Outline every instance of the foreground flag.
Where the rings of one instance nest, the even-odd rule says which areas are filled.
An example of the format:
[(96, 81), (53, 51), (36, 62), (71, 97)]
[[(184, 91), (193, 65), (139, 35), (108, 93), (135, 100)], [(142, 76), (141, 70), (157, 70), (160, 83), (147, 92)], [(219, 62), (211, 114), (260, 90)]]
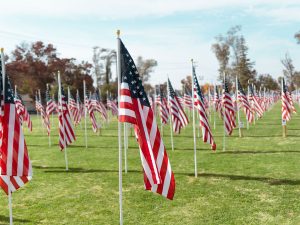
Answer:
[(251, 106), (243, 89), (241, 85), (239, 80), (237, 80), (238, 91), (237, 92), (237, 97), (239, 101), (243, 107), (245, 115), (248, 122), (251, 123), (254, 121), (254, 115), (252, 111)]
[(223, 110), (222, 112), (225, 125), (225, 130), (227, 134), (227, 135), (231, 135), (233, 130), (236, 125), (235, 124), (235, 112), (233, 102), (229, 92), (228, 85), (226, 80), (224, 80), (223, 89), (222, 102)]
[(282, 103), (282, 120), (290, 121), (289, 120), (291, 119), (291, 115), (292, 107), (290, 103), (290, 102), (287, 89), (286, 87), (284, 78), (282, 78), (282, 91), (281, 95)]
[(169, 199), (173, 199), (175, 188), (175, 181), (174, 177), (165, 147), (155, 120), (154, 113), (150, 106), (150, 104), (144, 89), (141, 79), (131, 56), (120, 39), (118, 39), (120, 48), (121, 82), (120, 98), (119, 121), (134, 124), (135, 128), (135, 132), (139, 143), (141, 159), (144, 172), (144, 178), (145, 188), (162, 195)]
[[(58, 94), (59, 98), (58, 108), (59, 112), (58, 111), (59, 125), (59, 141), (60, 149), (63, 150), (69, 145), (76, 140), (76, 139), (72, 122), (71, 117), (69, 112), (65, 95), (63, 87), (62, 86), (59, 90)], [(59, 86), (61, 86), (60, 82), (60, 78), (59, 81)]]
[[(3, 190), (9, 195), (8, 191), (12, 192), (18, 189), (26, 184), (32, 177), (32, 166), (29, 157), (26, 144), (21, 126), (19, 114), (16, 112), (16, 108), (13, 95), (13, 91), (7, 77), (5, 77), (5, 83), (3, 86), (2, 77), (2, 72), (1, 75), (1, 91), (1, 105), (0, 128), (1, 138), (0, 145), (1, 143), (0, 158), (0, 185)], [(0, 72), (3, 70), (0, 68)]]
[(172, 117), (173, 129), (174, 132), (176, 133), (180, 133), (181, 128), (182, 128), (188, 125), (189, 121), (186, 115), (180, 102), (179, 103), (179, 99), (174, 90), (169, 79), (168, 78), (169, 96), (169, 101), (170, 113)]
[(212, 134), (208, 120), (207, 114), (206, 113), (204, 100), (196, 75), (194, 66), (193, 65), (193, 70), (194, 88), (193, 86), (194, 92), (193, 94), (194, 98), (194, 103), (195, 107), (198, 111), (200, 119), (200, 125), (202, 129), (202, 134), (203, 142), (211, 145), (211, 149), (214, 150), (216, 149), (216, 145)]

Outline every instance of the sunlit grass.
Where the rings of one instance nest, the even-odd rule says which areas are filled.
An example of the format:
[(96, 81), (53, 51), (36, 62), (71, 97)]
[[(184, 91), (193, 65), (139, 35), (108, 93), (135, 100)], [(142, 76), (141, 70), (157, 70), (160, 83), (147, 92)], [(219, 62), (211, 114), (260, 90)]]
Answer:
[[(282, 138), (282, 133), (279, 103), (274, 108), (247, 130), (243, 129), (244, 137), (239, 139), (237, 129), (232, 137), (226, 137), (226, 151), (222, 151), (223, 133), (221, 120), (217, 119), (217, 129), (213, 130), (218, 150), (214, 153), (197, 137), (198, 153), (198, 178), (194, 178), (194, 164), (192, 130), (190, 125), (178, 136), (174, 137), (175, 152), (171, 151), (170, 135), (168, 125), (164, 129), (164, 140), (175, 176), (176, 182), (176, 193), (173, 201), (167, 200), (163, 197), (143, 190), (143, 177), (137, 143), (134, 137), (129, 137), (128, 164), (128, 173), (123, 175), (123, 190), (124, 224), (268, 224), (300, 224), (300, 147), (300, 118), (297, 114), (288, 125), (288, 138)], [(32, 181), (13, 195), (13, 211), (15, 224), (118, 224), (119, 219), (118, 198), (118, 156), (117, 123), (115, 118), (102, 129), (101, 135), (93, 134), (90, 125), (88, 132), (88, 149), (85, 148), (83, 127), (77, 126), (76, 131), (77, 141), (68, 148), (69, 172), (65, 171), (64, 153), (59, 150), (56, 117), (51, 139), (52, 147), (48, 147), (48, 139), (37, 118), (33, 114), (34, 130), (31, 134), (25, 129), (26, 140), (33, 166), (34, 175)], [(2, 191), (0, 210), (0, 224), (8, 224), (7, 196)]]

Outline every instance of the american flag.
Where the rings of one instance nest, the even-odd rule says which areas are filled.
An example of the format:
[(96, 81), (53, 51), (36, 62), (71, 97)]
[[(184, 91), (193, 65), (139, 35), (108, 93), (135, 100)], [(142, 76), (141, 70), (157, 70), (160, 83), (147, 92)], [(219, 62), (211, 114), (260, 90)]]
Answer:
[(174, 132), (176, 133), (180, 133), (181, 128), (182, 128), (188, 125), (189, 122), (187, 117), (185, 113), (173, 88), (169, 79), (168, 78), (169, 94), (169, 101), (170, 113), (172, 117), (173, 127)]
[(74, 110), (74, 114), (73, 121), (74, 119), (74, 124), (77, 125), (79, 124), (81, 120), (82, 112), (83, 108), (80, 100), (79, 92), (77, 89), (76, 96), (76, 110)]
[(214, 107), (216, 112), (220, 112), (222, 108), (222, 103), (219, 96), (219, 91), (217, 86), (215, 85), (214, 100), (213, 99), (214, 105)]
[(162, 88), (160, 86), (159, 93), (159, 99), (158, 104), (160, 108), (160, 113), (161, 123), (163, 124), (167, 124), (169, 116), (169, 112), (168, 108), (167, 99), (164, 92)]
[(75, 124), (75, 117), (77, 116), (78, 112), (77, 102), (76, 101), (70, 92), (68, 90), (69, 95), (68, 93), (68, 108), (74, 122)]
[(289, 98), (288, 93), (287, 87), (286, 87), (284, 78), (281, 79), (283, 79), (282, 82), (282, 91), (281, 95), (282, 103), (282, 120), (284, 120), (289, 121), (291, 118), (291, 111), (292, 109)]
[(91, 103), (93, 107), (93, 111), (94, 110), (100, 113), (100, 114), (104, 120), (107, 120), (108, 118), (107, 111), (104, 105), (101, 100), (100, 95), (100, 93), (98, 89), (97, 89), (95, 93), (91, 97)]
[[(291, 110), (293, 113), (297, 113), (297, 112), (295, 108), (294, 103), (292, 99), (291, 94), (288, 90), (287, 93), (287, 95), (291, 106)], [(287, 90), (287, 86), (286, 89)]]
[(93, 132), (97, 133), (98, 129), (99, 129), (96, 118), (94, 112), (94, 107), (92, 103), (91, 97), (91, 93), (89, 97), (88, 94), (89, 93), (85, 93), (85, 106), (89, 114), (90, 119), (92, 124), (92, 128)]
[(49, 84), (48, 86), (47, 84), (46, 93), (46, 113), (48, 116), (49, 118), (50, 114), (51, 114), (56, 111), (57, 111), (57, 106), (53, 99), (50, 96)]
[(76, 140), (76, 139), (72, 122), (68, 108), (66, 99), (63, 87), (61, 87), (61, 89), (58, 94), (59, 98), (59, 103), (58, 107), (59, 111), (58, 113), (59, 123), (59, 143), (61, 150), (65, 149), (66, 147)]
[(231, 96), (229, 92), (227, 81), (225, 79), (223, 86), (222, 105), (223, 106), (222, 115), (225, 122), (225, 130), (228, 135), (231, 135), (234, 128), (236, 126), (235, 121), (235, 112), (233, 102)]
[(260, 119), (263, 115), (264, 111), (261, 106), (259, 102), (258, 96), (255, 93), (253, 87), (254, 86), (250, 84), (249, 87), (249, 92), (250, 90), (249, 96), (249, 100), (252, 104), (252, 108), (255, 113), (256, 111), (256, 113)]
[(196, 76), (195, 69), (193, 66), (193, 70), (194, 88), (193, 86), (194, 92), (194, 104), (198, 111), (200, 119), (200, 125), (202, 129), (202, 132), (203, 142), (211, 145), (212, 150), (214, 150), (216, 149), (216, 145), (212, 134), (208, 120), (208, 119), (205, 108), (203, 95), (202, 95), (200, 87)]
[(29, 157), (26, 144), (23, 133), (18, 113), (16, 112), (16, 108), (13, 95), (13, 91), (7, 77), (5, 77), (4, 94), (4, 102), (3, 98), (2, 69), (0, 67), (1, 79), (1, 104), (0, 127), (1, 144), (0, 157), (0, 185), (3, 190), (8, 194), (8, 188), (11, 192), (15, 191), (26, 184), (32, 177), (32, 166)]
[(29, 112), (28, 113), (27, 109), (24, 104), (20, 95), (18, 95), (17, 91), (16, 91), (14, 99), (16, 107), (17, 112), (19, 115), (21, 123), (26, 122), (29, 130), (32, 131), (32, 123)]
[(41, 117), (43, 125), (44, 125), (47, 130), (47, 134), (49, 137), (50, 133), (50, 121), (48, 116), (45, 111), (44, 107), (41, 102), (41, 99), (38, 98), (36, 94), (36, 106), (37, 112), (38, 110), (41, 114)]
[(253, 114), (251, 106), (243, 89), (241, 85), (239, 80), (237, 80), (237, 88), (238, 86), (237, 95), (238, 101), (240, 102), (243, 107), (246, 118), (249, 123), (252, 123), (254, 120), (254, 114)]
[(144, 174), (144, 181), (146, 190), (150, 190), (168, 198), (172, 200), (175, 192), (175, 180), (163, 141), (156, 123), (153, 111), (151, 107), (135, 65), (129, 53), (120, 39), (119, 40), (120, 49), (121, 77), (120, 104), (119, 115), (119, 122), (127, 122), (135, 125), (135, 131), (139, 144), (142, 163)]
[(189, 92), (185, 87), (185, 92), (183, 97), (184, 103), (184, 105), (190, 109), (192, 109), (192, 100), (191, 93), (189, 93)]
[(107, 107), (111, 109), (112, 113), (112, 115), (118, 115), (118, 107), (115, 101), (110, 98), (112, 97), (108, 96), (107, 97)]

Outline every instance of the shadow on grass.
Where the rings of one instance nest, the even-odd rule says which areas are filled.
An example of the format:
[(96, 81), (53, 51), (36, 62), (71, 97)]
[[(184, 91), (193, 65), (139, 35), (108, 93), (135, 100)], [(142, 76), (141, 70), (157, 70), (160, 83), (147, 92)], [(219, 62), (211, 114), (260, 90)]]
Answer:
[[(39, 166), (33, 166), (33, 168), (40, 169), (44, 170), (45, 173), (117, 173), (120, 171), (116, 170), (96, 169), (92, 169), (76, 168), (69, 167), (69, 169), (68, 171), (64, 170), (67, 168), (63, 167), (59, 167), (61, 166), (55, 167), (50, 167), (52, 166), (47, 167)], [(142, 171), (136, 170), (129, 170), (126, 172), (131, 173), (142, 173)]]
[[(210, 177), (217, 178), (226, 178), (232, 180), (243, 180), (248, 181), (246, 180), (253, 181), (258, 181), (266, 183), (270, 185), (300, 185), (300, 180), (283, 179), (279, 179), (267, 177), (266, 177), (246, 176), (242, 175), (220, 174), (210, 173), (198, 173), (198, 177), (202, 178), (200, 177), (206, 178), (204, 177), (212, 178)], [(189, 173), (188, 176), (194, 176), (194, 174), (193, 173)]]
[(246, 150), (244, 151), (231, 151), (215, 152), (218, 154), (266, 154), (283, 153), (300, 153), (300, 151), (291, 150), (283, 151), (276, 151), (272, 150), (268, 151), (258, 151), (260, 150), (254, 151), (250, 150)]
[[(20, 219), (13, 217), (13, 220), (14, 222), (25, 223), (27, 224), (32, 222), (32, 221), (24, 219)], [(9, 217), (1, 215), (0, 216), (0, 222), (4, 222), (4, 224), (9, 224)]]

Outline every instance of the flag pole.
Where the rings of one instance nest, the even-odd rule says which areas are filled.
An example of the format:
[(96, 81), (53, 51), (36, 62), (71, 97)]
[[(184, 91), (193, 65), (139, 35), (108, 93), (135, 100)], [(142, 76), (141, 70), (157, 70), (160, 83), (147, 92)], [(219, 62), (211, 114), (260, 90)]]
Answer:
[[(121, 133), (121, 123), (118, 118), (118, 135), (119, 155), (119, 209), (120, 225), (123, 225), (123, 217), (122, 198), (122, 152)], [(117, 44), (118, 48), (117, 53), (117, 66), (118, 94), (118, 109), (120, 112), (120, 102), (121, 76), (121, 70), (120, 51), (121, 44), (120, 35), (120, 30), (117, 30)]]
[(83, 87), (84, 91), (83, 89), (84, 95), (84, 101), (85, 117), (85, 122), (84, 120), (85, 124), (84, 124), (85, 126), (85, 144), (86, 150), (88, 146), (87, 141), (87, 111), (86, 96), (86, 83), (84, 79), (83, 81)]
[(169, 98), (169, 78), (168, 76), (167, 88), (167, 92), (168, 102), (167, 100), (169, 110), (170, 112), (170, 121), (169, 119), (170, 123), (169, 121), (170, 127), (170, 133), (171, 141), (172, 151), (174, 151), (173, 135), (173, 123), (172, 119), (171, 110)]
[(194, 97), (195, 93), (194, 92), (194, 73), (193, 69), (194, 71), (193, 59), (191, 59), (192, 69), (192, 109), (193, 125), (193, 134), (194, 150), (194, 163), (195, 177), (197, 178), (198, 173), (197, 172), (197, 157), (196, 140), (196, 135), (195, 118), (195, 114)]
[[(38, 91), (39, 101), (42, 106), (41, 95), (40, 88), (39, 90), (38, 88)], [(44, 133), (44, 129), (43, 122), (44, 122), (42, 116), (42, 112), (41, 115), (41, 127)]]
[[(283, 133), (282, 134), (284, 138), (287, 136), (287, 132), (286, 121), (282, 119), (282, 131)], [(281, 95), (282, 97), (284, 93), (285, 94), (283, 91), (284, 91), (284, 82), (282, 77), (281, 82)]]
[[(249, 103), (250, 107), (251, 113), (253, 113), (252, 110), (252, 102), (250, 102), (249, 97), (250, 90), (249, 87), (249, 81), (248, 79), (247, 92), (247, 99)], [(247, 118), (247, 130), (249, 130), (249, 122)]]
[[(8, 180), (8, 199), (9, 213), (10, 221), (10, 225), (13, 225), (13, 221), (12, 206), (12, 197), (10, 187), (11, 182), (10, 181), (10, 176), (7, 176)], [(3, 96), (3, 100), (5, 100), (5, 75), (6, 77), (5, 70), (4, 53), (4, 48), (1, 48), (1, 56), (2, 72), (2, 80)]]
[[(48, 118), (49, 127), (48, 142), (50, 148), (51, 146), (51, 138), (50, 133), (51, 135), (50, 128), (51, 128), (50, 124), (51, 126), (50, 121), (49, 114), (48, 116), (46, 111), (45, 113), (45, 116), (49, 117)], [(48, 90), (49, 85), (48, 82), (47, 85), (46, 84), (48, 91), (49, 89)], [(46, 110), (47, 108), (47, 102), (46, 103)], [(47, 99), (45, 100), (47, 101)]]
[[(51, 112), (52, 116), (52, 119), (51, 117), (52, 123), (53, 128), (54, 128), (53, 115), (53, 110), (52, 113)], [(56, 101), (54, 99), (54, 93), (52, 96), (52, 101)]]
[[(226, 117), (225, 113), (225, 109), (223, 99), (223, 94), (222, 96), (222, 100), (223, 116), (224, 131), (223, 138), (223, 151), (227, 150), (226, 149), (226, 126), (225, 117)], [(223, 72), (224, 80), (224, 87), (222, 88), (225, 88), (226, 76), (225, 72)], [(223, 92), (225, 91), (224, 89)]]
[(125, 121), (124, 126), (124, 165), (125, 173), (127, 173), (127, 153), (128, 143), (127, 145), (128, 141), (128, 137), (127, 132), (128, 134), (127, 129), (127, 124)]
[[(64, 150), (65, 160), (66, 167), (66, 171), (68, 171), (68, 165), (67, 150), (66, 138), (65, 129), (65, 125), (63, 121), (62, 126), (63, 126), (64, 140), (64, 148), (65, 146)], [(62, 100), (61, 86), (60, 71), (58, 71), (58, 82), (59, 88), (58, 86), (59, 90), (58, 93), (59, 101), (61, 109), (61, 111), (63, 111)]]
[(235, 95), (237, 107), (238, 121), (239, 135), (240, 139), (243, 135), (242, 134), (241, 126), (240, 115), (240, 111), (238, 99), (238, 79), (236, 75), (235, 90), (236, 97)]
[[(214, 131), (216, 128), (216, 103), (214, 100), (213, 105), (214, 117), (214, 121), (213, 125), (214, 127)], [(216, 85), (214, 85), (214, 98), (215, 100), (216, 92)]]

